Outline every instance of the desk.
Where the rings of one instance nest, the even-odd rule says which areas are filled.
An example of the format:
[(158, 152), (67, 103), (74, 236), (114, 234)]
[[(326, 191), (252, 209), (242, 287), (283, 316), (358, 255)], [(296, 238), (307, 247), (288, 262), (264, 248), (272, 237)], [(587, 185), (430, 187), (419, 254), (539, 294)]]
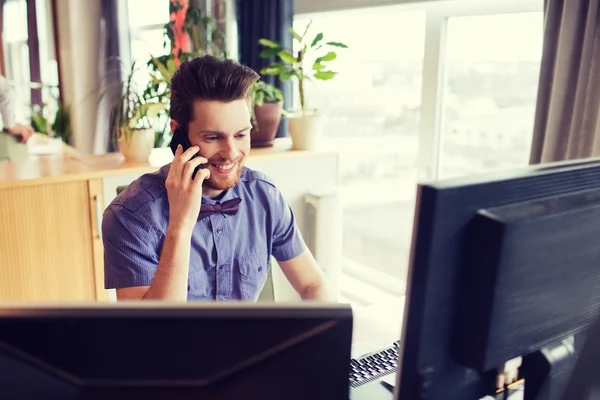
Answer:
[(400, 296), (391, 302), (387, 302), (368, 307), (353, 307), (354, 318), (352, 355), (355, 357), (390, 345), (394, 342), (400, 340), (403, 320), (405, 296)]
[[(29, 160), (18, 162), (0, 161), (0, 284), (0, 301), (114, 301), (113, 291), (104, 290), (103, 251), (100, 228), (104, 209), (116, 195), (117, 186), (126, 185), (143, 174), (153, 172), (174, 158), (169, 148), (154, 150), (148, 162), (138, 163), (126, 162), (119, 152), (100, 155), (85, 155), (70, 152), (56, 155), (31, 155)], [(338, 182), (338, 154), (331, 151), (292, 151), (290, 139), (278, 139), (272, 148), (251, 149), (247, 162), (248, 167), (262, 171), (271, 177), (295, 212), (299, 229), (308, 240), (314, 232), (307, 220), (305, 198), (308, 193), (334, 191)], [(288, 301), (298, 299), (279, 269), (274, 267), (275, 300)], [(323, 269), (333, 270), (340, 267), (330, 264)]]
[[(352, 358), (383, 348), (400, 339), (404, 316), (404, 312), (405, 296), (401, 296), (394, 301), (372, 307), (366, 307), (353, 309), (354, 317), (352, 348)], [(355, 397), (356, 400), (368, 399), (369, 400), (393, 400), (393, 395), (388, 389), (382, 388), (376, 388), (382, 390), (377, 390), (371, 391), (364, 395)], [(513, 390), (507, 400), (523, 400), (523, 391), (519, 390)], [(494, 397), (488, 396), (481, 400), (504, 400), (503, 395), (500, 394)], [(392, 323), (383, 323), (383, 318), (393, 319)], [(375, 385), (382, 385), (378, 383)]]

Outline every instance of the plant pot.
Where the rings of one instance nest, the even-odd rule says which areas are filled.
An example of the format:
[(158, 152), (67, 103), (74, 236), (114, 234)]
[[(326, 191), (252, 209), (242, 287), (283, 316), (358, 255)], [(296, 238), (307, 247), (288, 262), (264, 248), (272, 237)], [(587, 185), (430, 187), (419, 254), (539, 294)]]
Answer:
[(325, 120), (325, 115), (316, 113), (314, 114), (292, 114), (288, 115), (289, 130), (292, 141), (292, 150), (315, 150), (319, 148), (321, 138)]
[(255, 106), (254, 110), (256, 122), (256, 126), (251, 130), (251, 147), (267, 147), (272, 146), (280, 124), (282, 113), (282, 102), (272, 102), (268, 103), (265, 103), (261, 106)]
[(154, 147), (155, 137), (154, 129), (151, 128), (147, 129), (133, 129), (124, 134), (121, 135), (119, 139), (119, 148), (121, 153), (127, 161), (147, 162)]

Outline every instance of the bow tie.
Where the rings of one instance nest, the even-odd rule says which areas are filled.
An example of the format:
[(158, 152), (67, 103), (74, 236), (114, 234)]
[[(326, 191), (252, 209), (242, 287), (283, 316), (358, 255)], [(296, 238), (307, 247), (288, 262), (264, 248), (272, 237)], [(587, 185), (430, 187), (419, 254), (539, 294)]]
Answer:
[(209, 204), (202, 204), (200, 210), (199, 216), (199, 220), (204, 218), (215, 213), (224, 213), (232, 215), (236, 214), (239, 209), (239, 205), (243, 199), (240, 198), (237, 198), (226, 201), (223, 204), (217, 203), (213, 205)]

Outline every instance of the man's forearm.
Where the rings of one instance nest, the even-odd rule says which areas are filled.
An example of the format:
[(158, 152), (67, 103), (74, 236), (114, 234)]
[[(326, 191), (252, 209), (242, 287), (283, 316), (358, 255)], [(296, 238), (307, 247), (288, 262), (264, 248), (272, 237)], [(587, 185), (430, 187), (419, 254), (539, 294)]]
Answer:
[(144, 299), (151, 299), (175, 301), (187, 301), (187, 292), (191, 243), (191, 232), (187, 230), (183, 230), (175, 228), (169, 228), (167, 232), (161, 253), (160, 261), (153, 281), (150, 287), (144, 296)]

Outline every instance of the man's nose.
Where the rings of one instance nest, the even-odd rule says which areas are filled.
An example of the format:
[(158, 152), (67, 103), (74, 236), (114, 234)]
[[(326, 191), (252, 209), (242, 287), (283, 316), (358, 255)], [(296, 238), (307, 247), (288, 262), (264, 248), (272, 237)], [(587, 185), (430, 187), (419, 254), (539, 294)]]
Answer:
[(224, 146), (221, 152), (221, 157), (222, 157), (229, 160), (236, 160), (239, 154), (239, 151), (235, 142), (233, 138), (228, 138), (225, 142)]

